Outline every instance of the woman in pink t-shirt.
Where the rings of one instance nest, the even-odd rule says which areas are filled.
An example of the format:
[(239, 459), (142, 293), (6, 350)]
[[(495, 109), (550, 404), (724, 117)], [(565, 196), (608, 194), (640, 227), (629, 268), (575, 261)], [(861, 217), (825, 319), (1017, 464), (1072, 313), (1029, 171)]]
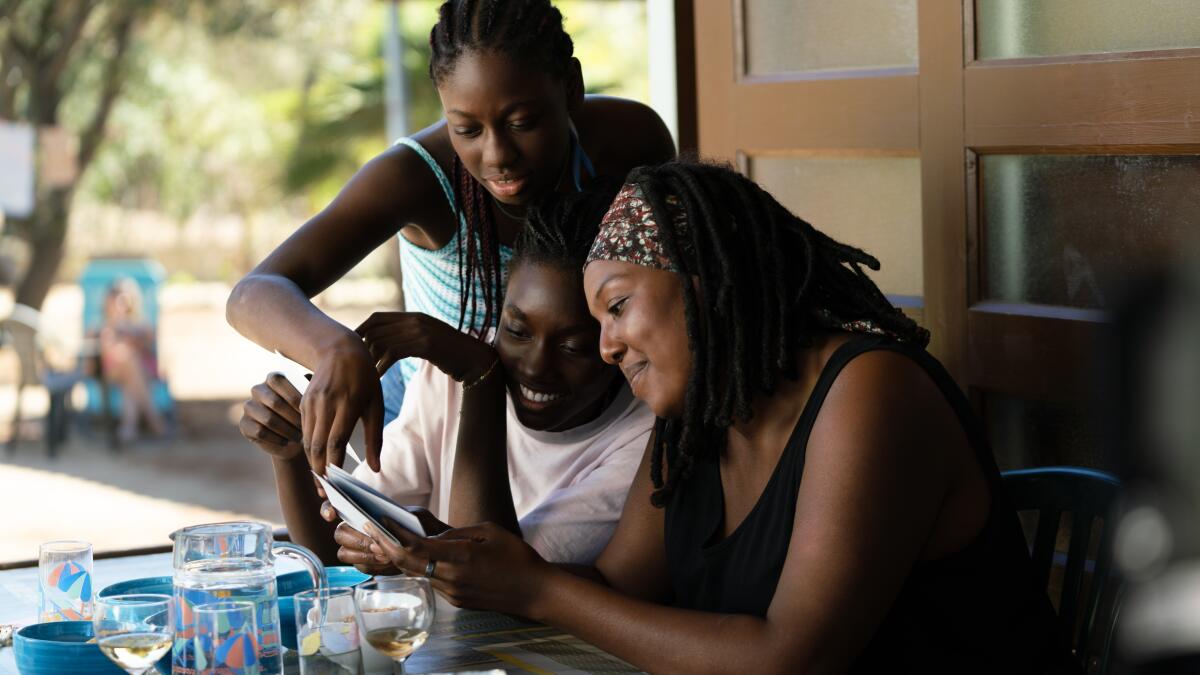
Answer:
[[(599, 324), (589, 315), (582, 288), (582, 266), (599, 221), (616, 191), (609, 189), (564, 196), (534, 213), (518, 239), (509, 275), (498, 331), (491, 345), (423, 314), (376, 313), (358, 328), (382, 373), (401, 357), (418, 356), (432, 364), (417, 374), (397, 420), (388, 426), (380, 474), (360, 466), (355, 475), (405, 504), (417, 504), (426, 531), (434, 534), (451, 526), (490, 521), (522, 535), (548, 557), (564, 562), (589, 562), (599, 553), (615, 526), (654, 421), (651, 411), (633, 399), (618, 369), (603, 362), (598, 352)], [(377, 574), (391, 567), (370, 550), (371, 539), (343, 523), (335, 528), (336, 515), (315, 491), (309, 470), (321, 460), (302, 451), (302, 430), (317, 421), (300, 417), (300, 394), (280, 375), (274, 374), (252, 391), (239, 428), (246, 437), (273, 457), (280, 500), (292, 539), (316, 551), (325, 561), (338, 560)]]

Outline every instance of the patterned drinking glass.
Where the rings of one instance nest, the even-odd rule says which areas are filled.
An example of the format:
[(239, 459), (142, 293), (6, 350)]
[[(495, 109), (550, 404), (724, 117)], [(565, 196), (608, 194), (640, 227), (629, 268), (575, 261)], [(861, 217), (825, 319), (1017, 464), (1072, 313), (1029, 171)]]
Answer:
[(260, 675), (261, 669), (259, 661), (258, 628), (256, 618), (256, 606), (249, 601), (207, 603), (198, 605), (193, 610), (195, 628), (193, 640), (197, 675)]
[(91, 619), (93, 607), (92, 586), (93, 553), (91, 544), (83, 541), (59, 540), (42, 543), (39, 548), (39, 621), (43, 622)]

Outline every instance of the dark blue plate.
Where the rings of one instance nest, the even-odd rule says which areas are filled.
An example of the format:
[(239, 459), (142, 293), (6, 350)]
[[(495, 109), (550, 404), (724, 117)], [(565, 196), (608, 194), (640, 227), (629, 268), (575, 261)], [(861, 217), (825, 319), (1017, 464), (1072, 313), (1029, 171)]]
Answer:
[(173, 595), (173, 582), (171, 576), (160, 576), (135, 579), (115, 583), (106, 587), (99, 592), (99, 597), (106, 597), (125, 594), (152, 594)]

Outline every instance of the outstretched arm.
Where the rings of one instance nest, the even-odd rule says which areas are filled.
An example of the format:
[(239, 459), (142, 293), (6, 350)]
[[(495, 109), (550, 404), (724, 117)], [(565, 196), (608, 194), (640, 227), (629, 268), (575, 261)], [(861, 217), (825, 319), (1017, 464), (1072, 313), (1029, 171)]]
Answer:
[[(452, 219), (431, 171), (411, 149), (397, 145), (363, 166), (328, 207), (305, 224), (236, 285), (227, 303), (227, 319), (236, 330), (265, 348), (279, 352), (311, 369), (315, 374), (304, 401), (303, 445), (310, 456), (318, 455), (314, 468), (322, 473), (326, 461), (340, 463), (346, 442), (359, 418), (364, 422), (367, 462), (377, 471), (382, 429), (382, 395), (370, 356), (354, 332), (329, 317), (308, 300), (338, 279), (407, 223), (420, 223), (421, 238), (434, 240), (433, 230), (446, 224), (453, 230)], [(444, 133), (444, 125), (436, 125), (422, 134), (426, 138)]]

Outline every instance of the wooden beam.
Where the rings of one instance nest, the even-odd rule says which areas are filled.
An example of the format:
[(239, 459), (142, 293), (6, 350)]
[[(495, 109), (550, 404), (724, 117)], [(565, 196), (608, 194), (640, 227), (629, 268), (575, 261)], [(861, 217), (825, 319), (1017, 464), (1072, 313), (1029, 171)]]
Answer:
[(1015, 66), (1006, 61), (978, 62), (965, 69), (966, 145), (979, 151), (1016, 146), (1094, 146), (1199, 144), (1200, 132), (1200, 49), (1175, 51), (1153, 58), (1132, 58), (1062, 62), (1035, 62)]
[(924, 325), (933, 333), (930, 349), (962, 387), (966, 385), (967, 323), (966, 319), (968, 263), (966, 168), (963, 146), (964, 129), (963, 106), (964, 3), (941, 0), (920, 0), (918, 4), (918, 23), (920, 72), (918, 76), (919, 142), (921, 160), (923, 261), (924, 269)]

